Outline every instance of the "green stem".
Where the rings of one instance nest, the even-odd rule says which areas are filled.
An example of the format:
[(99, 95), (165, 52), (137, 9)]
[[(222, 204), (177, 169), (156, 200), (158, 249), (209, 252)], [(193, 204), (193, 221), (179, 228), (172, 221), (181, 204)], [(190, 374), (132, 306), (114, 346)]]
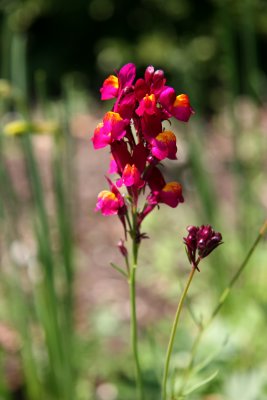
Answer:
[(132, 252), (133, 260), (132, 265), (130, 269), (129, 283), (130, 289), (130, 294), (131, 316), (131, 335), (132, 349), (134, 358), (135, 366), (136, 383), (137, 389), (137, 400), (143, 400), (144, 398), (143, 388), (142, 375), (139, 358), (138, 349), (138, 337), (137, 326), (136, 303), (136, 274), (137, 264), (139, 245), (137, 239), (136, 215), (136, 211), (133, 206), (132, 214), (133, 218), (133, 228), (131, 236), (132, 236)]
[(169, 370), (170, 360), (172, 352), (175, 337), (178, 323), (184, 301), (194, 275), (197, 266), (193, 266), (189, 276), (185, 287), (180, 299), (173, 324), (169, 341), (166, 356), (164, 371), (162, 385), (162, 396), (163, 400), (166, 400), (167, 392), (167, 382)]
[(135, 264), (131, 268), (130, 283), (130, 291), (131, 313), (131, 334), (132, 348), (135, 364), (136, 381), (137, 387), (137, 397), (139, 400), (143, 400), (143, 391), (142, 376), (139, 358), (138, 351), (138, 341), (137, 328), (136, 305), (136, 300), (135, 281), (135, 277), (137, 265)]
[(223, 305), (231, 290), (234, 285), (245, 268), (247, 264), (255, 250), (258, 244), (267, 231), (267, 219), (262, 226), (259, 231), (259, 233), (251, 247), (248, 252), (245, 258), (232, 278), (228, 285), (223, 292), (216, 307), (214, 309), (212, 313), (210, 318), (206, 324), (206, 326), (210, 324), (218, 313)]

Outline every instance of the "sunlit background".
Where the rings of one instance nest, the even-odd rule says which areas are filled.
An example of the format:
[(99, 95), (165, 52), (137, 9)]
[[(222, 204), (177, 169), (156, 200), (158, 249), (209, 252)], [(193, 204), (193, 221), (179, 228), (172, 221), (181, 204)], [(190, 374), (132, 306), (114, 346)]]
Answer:
[[(99, 88), (105, 78), (126, 63), (135, 62), (140, 77), (148, 65), (163, 69), (170, 85), (179, 93), (188, 93), (195, 113), (187, 124), (173, 121), (172, 128), (177, 136), (178, 161), (165, 163), (164, 173), (168, 178), (182, 183), (186, 202), (174, 210), (164, 205), (148, 217), (143, 228), (150, 238), (142, 243), (137, 279), (137, 299), (141, 360), (144, 367), (146, 400), (160, 400), (160, 383), (168, 337), (178, 298), (189, 270), (183, 243), (187, 225), (211, 224), (222, 233), (224, 243), (202, 265), (201, 271), (195, 278), (189, 294), (190, 304), (185, 308), (177, 335), (172, 366), (173, 400), (190, 357), (191, 345), (199, 329), (192, 315), (205, 322), (217, 303), (222, 292), (244, 259), (266, 218), (267, 210), (267, 3), (263, 0), (75, 0), (0, 0), (0, 338), (0, 400), (135, 400), (134, 369), (129, 341), (129, 306), (127, 282), (110, 267), (110, 262), (124, 263), (116, 245), (124, 233), (117, 217), (104, 217), (94, 212), (97, 193), (107, 187), (105, 176), (110, 160), (107, 149), (94, 151), (90, 139), (104, 112), (112, 107), (112, 102), (100, 102)], [(194, 400), (267, 400), (267, 257), (266, 239), (260, 243), (221, 311), (204, 336), (196, 354), (196, 367), (187, 389), (197, 388), (187, 398)]]

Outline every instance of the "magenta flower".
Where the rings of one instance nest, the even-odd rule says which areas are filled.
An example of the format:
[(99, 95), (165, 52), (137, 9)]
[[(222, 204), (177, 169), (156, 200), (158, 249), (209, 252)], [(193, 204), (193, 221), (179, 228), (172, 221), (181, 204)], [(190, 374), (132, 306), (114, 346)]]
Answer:
[[(188, 236), (184, 238), (184, 242), (186, 246), (186, 250), (190, 263), (196, 266), (200, 260), (206, 257), (217, 247), (222, 244), (222, 236), (219, 232), (215, 232), (210, 225), (203, 225), (199, 227), (193, 226), (187, 226)], [(198, 255), (198, 261), (196, 258)]]
[(119, 81), (117, 77), (113, 75), (110, 75), (104, 82), (102, 88), (100, 89), (101, 95), (101, 99), (104, 100), (113, 99), (111, 98), (117, 97), (119, 89)]
[(159, 101), (169, 114), (181, 121), (187, 122), (192, 114), (193, 114), (193, 110), (191, 106), (190, 107), (190, 102), (188, 96), (185, 94), (181, 94), (177, 96), (176, 95), (175, 90), (171, 87), (166, 87), (161, 93)]
[(111, 99), (117, 97), (122, 91), (124, 89), (131, 86), (135, 78), (136, 70), (136, 68), (134, 64), (129, 63), (122, 67), (120, 71), (118, 72), (118, 76), (112, 75), (111, 75), (105, 80), (101, 89), (100, 90), (101, 94), (101, 98), (102, 100), (106, 100)]
[(147, 93), (142, 100), (141, 98), (141, 100), (139, 106), (135, 111), (138, 116), (143, 116), (145, 113), (151, 115), (156, 114), (157, 109), (156, 108), (156, 98), (154, 94), (148, 95)]
[(110, 190), (104, 190), (99, 193), (96, 206), (95, 211), (100, 211), (104, 215), (111, 215), (118, 214), (124, 227), (125, 225), (124, 217), (126, 210), (124, 199), (114, 183), (108, 178), (107, 179), (108, 183), (110, 187)]
[(141, 177), (140, 173), (138, 169), (135, 165), (126, 164), (123, 171), (122, 176), (118, 181), (117, 179), (117, 186), (120, 187), (124, 184), (127, 187), (135, 186), (137, 189), (141, 188), (145, 185), (145, 181), (141, 179)]
[(176, 141), (176, 137), (173, 132), (169, 131), (165, 131), (160, 133), (151, 141), (152, 147), (151, 151), (154, 157), (155, 156), (158, 160), (162, 160), (166, 158), (173, 160), (177, 159), (176, 155), (177, 151)]
[(98, 195), (98, 197), (95, 211), (100, 211), (104, 215), (111, 215), (118, 214), (119, 209), (123, 207), (124, 203), (122, 197), (117, 195), (113, 192), (106, 190), (102, 190)]
[(102, 148), (110, 144), (116, 140), (122, 139), (126, 134), (126, 126), (128, 123), (128, 121), (121, 118), (121, 116), (117, 113), (111, 111), (106, 113), (104, 117), (103, 122), (98, 124), (94, 132), (94, 135), (92, 139), (93, 144), (95, 149)]

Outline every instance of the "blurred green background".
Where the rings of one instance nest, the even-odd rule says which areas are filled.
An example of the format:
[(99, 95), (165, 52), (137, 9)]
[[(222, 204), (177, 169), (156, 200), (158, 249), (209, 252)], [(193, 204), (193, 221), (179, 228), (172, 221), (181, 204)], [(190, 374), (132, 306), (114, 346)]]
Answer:
[[(127, 62), (136, 63), (140, 77), (148, 64), (164, 70), (169, 83), (180, 93), (187, 93), (196, 112), (188, 124), (172, 122), (178, 144), (178, 162), (167, 163), (164, 172), (168, 179), (181, 181), (186, 202), (174, 210), (163, 206), (145, 221), (144, 228), (150, 238), (142, 244), (138, 274), (137, 306), (140, 325), (141, 360), (144, 366), (146, 400), (159, 400), (162, 369), (168, 336), (179, 295), (189, 269), (182, 243), (187, 225), (210, 224), (223, 235), (224, 243), (203, 265), (190, 290), (190, 308), (199, 320), (206, 320), (255, 239), (267, 213), (267, 101), (267, 2), (263, 0), (142, 0), (133, 2), (120, 0), (23, 0), (0, 0), (0, 287), (0, 399), (47, 400), (135, 400), (134, 370), (129, 343), (129, 308), (127, 283), (109, 266), (109, 262), (123, 263), (115, 244), (124, 235), (116, 217), (105, 218), (94, 213), (96, 195), (106, 186), (104, 175), (109, 163), (108, 150), (93, 151), (90, 140), (95, 127), (111, 104), (99, 102), (99, 90), (104, 79)], [(196, 355), (196, 366), (188, 383), (188, 389), (207, 381), (187, 397), (193, 400), (267, 400), (266, 336), (267, 332), (267, 257), (265, 240), (260, 243), (221, 312), (204, 336)], [(199, 329), (186, 308), (178, 333), (172, 365), (171, 386), (175, 400), (190, 356), (191, 345)]]

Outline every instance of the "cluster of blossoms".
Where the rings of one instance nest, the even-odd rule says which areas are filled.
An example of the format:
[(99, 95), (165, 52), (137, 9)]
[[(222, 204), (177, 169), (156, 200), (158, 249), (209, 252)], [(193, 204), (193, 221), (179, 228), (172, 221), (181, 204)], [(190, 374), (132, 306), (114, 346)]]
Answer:
[[(101, 123), (96, 127), (92, 140), (94, 148), (99, 149), (110, 145), (111, 155), (111, 160), (109, 172), (118, 174), (118, 178), (114, 180), (107, 178), (110, 190), (104, 190), (99, 193), (96, 208), (104, 215), (118, 214), (125, 228), (125, 218), (127, 218), (128, 207), (129, 203), (135, 211), (136, 228), (139, 232), (141, 222), (153, 209), (161, 203), (166, 204), (171, 207), (175, 207), (184, 201), (181, 184), (177, 182), (166, 182), (159, 167), (160, 162), (167, 158), (175, 161), (177, 149), (175, 135), (172, 131), (163, 129), (163, 122), (173, 117), (181, 121), (187, 122), (193, 112), (187, 95), (183, 94), (177, 95), (172, 87), (166, 86), (166, 81), (163, 70), (154, 70), (154, 66), (148, 66), (144, 74), (144, 78), (136, 79), (136, 66), (131, 63), (123, 66), (116, 75), (110, 75), (104, 82), (100, 91), (102, 100), (116, 99), (111, 111), (106, 113)], [(141, 194), (146, 196), (144, 203), (140, 208), (139, 199)], [(126, 194), (123, 195), (120, 190), (125, 187)], [(148, 188), (148, 195), (144, 194)]]
[(188, 257), (190, 263), (197, 268), (197, 266), (200, 260), (206, 257), (217, 247), (222, 243), (222, 236), (219, 232), (215, 232), (210, 225), (203, 225), (199, 227), (193, 226), (187, 226), (188, 236), (184, 238), (184, 242), (186, 246), (186, 250)]

